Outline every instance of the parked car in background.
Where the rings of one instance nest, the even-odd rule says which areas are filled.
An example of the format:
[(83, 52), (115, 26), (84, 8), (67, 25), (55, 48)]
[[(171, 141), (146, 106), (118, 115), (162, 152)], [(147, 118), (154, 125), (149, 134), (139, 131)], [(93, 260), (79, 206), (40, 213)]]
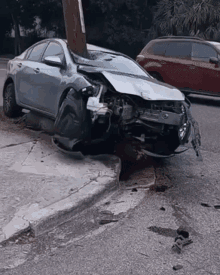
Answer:
[(220, 43), (211, 41), (207, 41), (197, 37), (181, 36), (168, 36), (166, 37), (160, 37), (149, 42), (136, 58), (137, 62), (150, 74), (155, 78), (176, 87), (186, 94), (195, 93), (207, 95), (220, 96)]
[(192, 143), (198, 155), (200, 143), (200, 137), (197, 125), (192, 117), (190, 110), (190, 103), (179, 90), (167, 84), (159, 82), (152, 77), (136, 62), (123, 54), (88, 44), (88, 57), (84, 58), (72, 52), (69, 48), (66, 40), (58, 39), (46, 39), (35, 44), (20, 55), (9, 61), (7, 67), (7, 75), (3, 90), (3, 109), (6, 116), (11, 117), (20, 116), (22, 107), (49, 117), (54, 120), (54, 143), (67, 150), (72, 151), (77, 145), (82, 148), (86, 145), (108, 140), (113, 145), (125, 139), (136, 143), (142, 153), (159, 157), (173, 155), (178, 147), (188, 142), (192, 136)]

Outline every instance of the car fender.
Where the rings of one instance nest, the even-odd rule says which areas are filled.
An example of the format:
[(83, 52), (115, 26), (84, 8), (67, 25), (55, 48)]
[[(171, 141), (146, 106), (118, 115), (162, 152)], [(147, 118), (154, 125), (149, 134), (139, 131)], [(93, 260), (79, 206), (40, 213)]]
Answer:
[(66, 97), (68, 93), (71, 89), (73, 89), (77, 92), (78, 92), (86, 88), (91, 87), (92, 87), (92, 84), (88, 81), (86, 80), (84, 76), (81, 76), (74, 74), (75, 75), (70, 78), (69, 78), (61, 95), (59, 101), (58, 108), (60, 107), (63, 101)]

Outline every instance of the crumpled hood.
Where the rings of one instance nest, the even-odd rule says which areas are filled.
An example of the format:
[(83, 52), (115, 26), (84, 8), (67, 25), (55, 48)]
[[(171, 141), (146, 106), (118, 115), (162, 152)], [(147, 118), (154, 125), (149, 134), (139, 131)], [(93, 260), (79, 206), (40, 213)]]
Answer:
[(78, 69), (79, 72), (94, 73), (100, 73), (109, 81), (116, 91), (126, 94), (130, 94), (139, 96), (147, 100), (171, 100), (178, 101), (185, 100), (185, 97), (182, 92), (170, 85), (159, 82), (153, 78), (145, 79), (133, 76), (121, 74), (117, 73), (119, 72), (114, 72), (110, 70), (106, 70), (101, 68), (94, 67), (80, 66)]

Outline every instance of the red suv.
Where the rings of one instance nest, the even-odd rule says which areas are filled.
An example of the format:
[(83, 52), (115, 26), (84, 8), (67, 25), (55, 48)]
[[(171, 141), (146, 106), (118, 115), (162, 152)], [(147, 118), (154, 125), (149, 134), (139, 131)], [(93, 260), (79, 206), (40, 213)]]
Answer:
[(155, 78), (161, 81), (165, 82), (178, 88), (186, 94), (193, 93), (220, 96), (220, 43), (211, 41), (207, 41), (197, 37), (181, 36), (165, 36), (150, 41), (144, 48), (137, 57), (137, 62), (150, 74)]

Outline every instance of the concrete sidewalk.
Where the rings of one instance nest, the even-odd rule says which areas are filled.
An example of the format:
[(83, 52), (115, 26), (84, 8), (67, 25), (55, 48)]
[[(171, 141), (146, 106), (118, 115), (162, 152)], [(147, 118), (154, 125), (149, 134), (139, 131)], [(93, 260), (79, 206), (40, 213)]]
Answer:
[(119, 158), (115, 156), (104, 155), (97, 157), (86, 157), (79, 159), (68, 156), (58, 151), (53, 147), (49, 136), (40, 132), (30, 130), (14, 124), (11, 120), (5, 118), (0, 108), (0, 171), (1, 175), (0, 182), (0, 243), (26, 230), (32, 229), (36, 236), (59, 224), (70, 218), (95, 202), (102, 194), (111, 190), (117, 187), (118, 183), (121, 166), (121, 162)]

